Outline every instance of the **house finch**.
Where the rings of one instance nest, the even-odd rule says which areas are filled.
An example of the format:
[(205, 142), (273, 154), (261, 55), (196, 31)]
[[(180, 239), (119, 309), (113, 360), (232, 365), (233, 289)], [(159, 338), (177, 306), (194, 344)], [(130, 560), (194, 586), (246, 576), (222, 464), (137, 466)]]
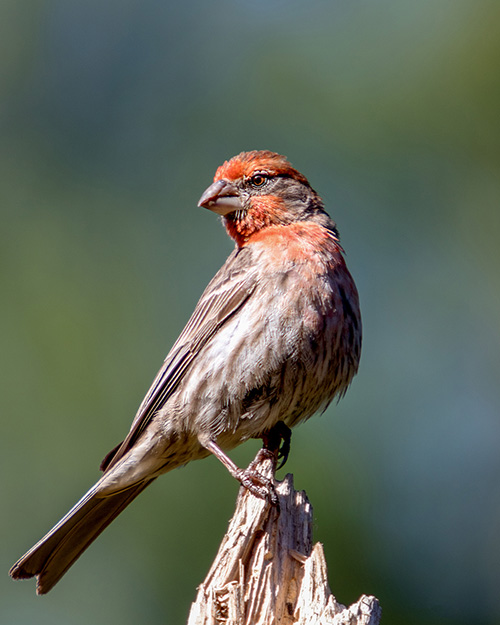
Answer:
[(184, 330), (170, 351), (138, 411), (126, 439), (106, 456), (101, 466), (103, 476), (50, 532), (14, 565), (9, 573), (16, 579), (37, 576), (37, 593), (47, 593), (81, 554), (104, 529), (142, 490), (161, 474), (213, 452), (242, 484), (258, 495), (272, 497), (267, 483), (252, 471), (239, 469), (224, 452), (248, 439), (269, 437), (281, 421), (290, 427), (325, 409), (335, 396), (342, 397), (357, 370), (361, 346), (361, 324), (357, 290), (344, 261), (335, 224), (325, 211), (322, 201), (306, 180), (283, 156), (267, 151), (252, 151), (239, 154), (218, 168), (212, 185), (204, 192), (198, 204), (221, 215), (228, 234), (236, 241), (235, 249), (205, 290)]

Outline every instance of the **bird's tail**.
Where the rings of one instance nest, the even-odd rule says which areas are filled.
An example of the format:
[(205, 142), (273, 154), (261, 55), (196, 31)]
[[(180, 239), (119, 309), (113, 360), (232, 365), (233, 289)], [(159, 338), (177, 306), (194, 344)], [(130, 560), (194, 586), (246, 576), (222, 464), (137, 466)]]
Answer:
[(92, 487), (72, 509), (33, 547), (12, 567), (9, 573), (15, 579), (37, 577), (37, 594), (47, 593), (58, 581), (83, 552), (114, 519), (134, 499), (152, 482), (154, 478), (134, 485), (125, 490), (106, 496), (99, 495), (96, 486)]

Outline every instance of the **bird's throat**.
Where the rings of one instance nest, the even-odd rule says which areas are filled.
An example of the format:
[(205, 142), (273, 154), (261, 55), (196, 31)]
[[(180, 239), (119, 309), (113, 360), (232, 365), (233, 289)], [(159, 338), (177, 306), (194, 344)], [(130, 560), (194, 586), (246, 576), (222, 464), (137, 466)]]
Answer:
[(286, 225), (289, 221), (289, 217), (287, 209), (282, 199), (274, 196), (262, 196), (252, 201), (249, 209), (234, 212), (224, 217), (224, 223), (229, 236), (234, 239), (238, 246), (241, 247), (247, 244), (253, 236), (269, 227), (279, 225)]

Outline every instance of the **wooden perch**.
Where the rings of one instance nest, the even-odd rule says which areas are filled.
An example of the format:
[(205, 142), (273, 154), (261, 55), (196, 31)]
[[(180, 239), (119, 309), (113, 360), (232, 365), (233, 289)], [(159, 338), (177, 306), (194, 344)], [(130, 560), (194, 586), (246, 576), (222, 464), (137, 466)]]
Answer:
[[(376, 597), (363, 595), (356, 603), (347, 608), (337, 602), (328, 585), (327, 570), (322, 544), (312, 544), (312, 508), (304, 491), (294, 491), (292, 475), (288, 474), (282, 482), (274, 482), (279, 501), (279, 509), (256, 497), (244, 488), (240, 489), (234, 514), (214, 562), (205, 580), (198, 589), (197, 597), (191, 608), (188, 625), (378, 625), (381, 617), (381, 608)], [(275, 462), (265, 458), (257, 467), (258, 472), (270, 479), (274, 478)]]

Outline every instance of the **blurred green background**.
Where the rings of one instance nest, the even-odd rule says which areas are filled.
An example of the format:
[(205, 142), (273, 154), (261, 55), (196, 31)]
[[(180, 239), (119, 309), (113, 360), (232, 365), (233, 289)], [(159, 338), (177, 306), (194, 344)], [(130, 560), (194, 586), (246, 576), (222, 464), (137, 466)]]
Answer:
[[(379, 596), (385, 624), (418, 623), (446, 625), (499, 623), (500, 429), (500, 2), (481, 0), (307, 0), (227, 0), (175, 2), (151, 0), (0, 0), (0, 127), (1, 425), (0, 618), (1, 625), (183, 623), (232, 513), (238, 486), (213, 457), (165, 476), (139, 498), (101, 537), (50, 594), (38, 599), (32, 582), (14, 583), (7, 576), (7, 568), (65, 512), (97, 478), (100, 458), (123, 437), (148, 386), (207, 283), (233, 247), (215, 216), (195, 206), (219, 163), (244, 149), (271, 149), (285, 154), (320, 193), (339, 227), (350, 267), (360, 289), (365, 335), (361, 369), (344, 401), (296, 430), (287, 470), (295, 474), (296, 486), (307, 491), (315, 510), (315, 538), (325, 545), (332, 589), (341, 603), (353, 602), (363, 593)], [(232, 455), (243, 466), (259, 446), (252, 441)]]

